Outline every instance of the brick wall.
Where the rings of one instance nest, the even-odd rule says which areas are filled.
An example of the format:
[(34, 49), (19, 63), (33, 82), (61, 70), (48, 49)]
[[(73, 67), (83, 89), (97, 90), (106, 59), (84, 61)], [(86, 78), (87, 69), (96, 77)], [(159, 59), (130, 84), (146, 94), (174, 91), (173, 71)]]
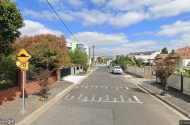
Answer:
[[(16, 87), (11, 88), (1, 91), (0, 92), (0, 104), (4, 103), (3, 102), (12, 100), (17, 97), (22, 96), (22, 84), (23, 86), (22, 82), (23, 84), (22, 78), (23, 72), (20, 70), (18, 70), (18, 86)], [(28, 94), (33, 92), (39, 90), (40, 86), (36, 83), (38, 82), (33, 82), (26, 84), (26, 79), (25, 82), (25, 93)], [(57, 75), (49, 78), (49, 83), (51, 84), (57, 81), (58, 79), (59, 81), (59, 71), (57, 71), (56, 74)], [(25, 73), (25, 80), (26, 78), (26, 71)]]

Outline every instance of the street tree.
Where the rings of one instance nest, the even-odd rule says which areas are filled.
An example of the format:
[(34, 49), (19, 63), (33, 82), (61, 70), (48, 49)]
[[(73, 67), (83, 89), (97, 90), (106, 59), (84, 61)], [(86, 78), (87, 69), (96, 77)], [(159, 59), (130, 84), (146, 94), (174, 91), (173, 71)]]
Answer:
[(160, 55), (161, 54), (168, 54), (168, 52), (167, 47), (164, 47), (161, 51)]
[(23, 19), (19, 9), (18, 10), (16, 2), (12, 2), (9, 0), (0, 0), (0, 54), (3, 55), (1, 54), (9, 55), (12, 51), (10, 47), (9, 48), (10, 43), (13, 43), (21, 34), (19, 30), (18, 29), (23, 27), (24, 25)]
[(64, 37), (58, 37), (54, 35), (50, 34), (43, 34), (28, 37), (30, 36), (25, 36), (18, 39), (12, 44), (12, 47), (14, 47), (16, 51), (14, 52), (15, 56), (22, 48), (25, 48), (32, 57), (30, 60), (30, 64), (31, 64), (36, 68), (40, 67), (43, 68), (53, 70), (51, 69), (65, 68), (71, 66), (71, 60), (67, 52), (66, 41)]
[(174, 62), (170, 61), (165, 61), (161, 63), (158, 63), (155, 67), (156, 76), (159, 78), (161, 82), (164, 86), (163, 90), (164, 92), (162, 93), (167, 94), (166, 90), (168, 90), (168, 85), (169, 87), (168, 82), (169, 76), (173, 73), (176, 67)]
[(88, 65), (87, 64), (89, 59), (88, 56), (86, 52), (80, 51), (77, 49), (73, 50), (75, 51), (69, 51), (68, 49), (68, 53), (71, 59), (71, 63), (77, 65), (82, 65), (83, 66), (83, 70), (86, 71), (87, 71), (88, 67)]

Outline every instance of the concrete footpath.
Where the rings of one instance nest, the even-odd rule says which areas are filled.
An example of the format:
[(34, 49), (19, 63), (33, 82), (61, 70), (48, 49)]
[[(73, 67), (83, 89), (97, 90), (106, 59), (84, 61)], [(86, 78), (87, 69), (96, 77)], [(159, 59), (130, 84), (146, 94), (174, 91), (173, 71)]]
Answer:
[[(135, 84), (144, 89), (154, 96), (162, 101), (171, 107), (187, 117), (190, 118), (190, 96), (182, 93), (180, 91), (173, 88), (169, 88), (167, 91), (169, 95), (167, 96), (161, 96), (160, 93), (163, 92), (163, 85), (156, 83), (156, 80), (154, 79), (150, 82), (150, 79), (146, 79), (138, 77), (138, 76), (126, 73), (124, 76), (125, 77), (134, 84)], [(150, 86), (149, 87), (149, 82), (150, 84)]]
[[(71, 75), (64, 78), (60, 81), (58, 81), (52, 84), (49, 91), (50, 95), (48, 96), (49, 100), (48, 102), (43, 102), (38, 100), (39, 98), (39, 96), (34, 92), (29, 94), (28, 98), (25, 99), (25, 111), (24, 115), (22, 111), (23, 103), (22, 98), (15, 98), (14, 100), (5, 102), (1, 105), (0, 106), (0, 119), (5, 120), (13, 119), (15, 122), (15, 124), (25, 124), (24, 122), (28, 123), (27, 122), (27, 120), (30, 120), (32, 114), (36, 116), (35, 112), (37, 112), (37, 114), (39, 114), (45, 111), (45, 109), (47, 110), (46, 106), (47, 107), (54, 104), (59, 98), (63, 96), (71, 90), (76, 86), (82, 82), (82, 80), (83, 80), (95, 70), (96, 70), (96, 67), (92, 68), (86, 73), (83, 72), (76, 75)], [(21, 122), (24, 121), (23, 123)], [(28, 117), (29, 119), (27, 119)]]

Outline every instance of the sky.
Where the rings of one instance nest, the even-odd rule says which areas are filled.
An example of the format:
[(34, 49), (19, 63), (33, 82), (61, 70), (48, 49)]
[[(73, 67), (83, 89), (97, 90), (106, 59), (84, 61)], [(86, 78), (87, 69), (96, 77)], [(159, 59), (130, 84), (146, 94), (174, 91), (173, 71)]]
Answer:
[(50, 33), (60, 37), (61, 35), (65, 36), (68, 43), (78, 43), (78, 41), (86, 46), (90, 47), (92, 53), (92, 46), (95, 45), (95, 56), (104, 56), (114, 58), (118, 54), (127, 54), (131, 52), (153, 51), (160, 50), (164, 47), (167, 47), (170, 52), (173, 49), (177, 50), (178, 49), (186, 46), (190, 46), (190, 0), (48, 0), (57, 13), (75, 37), (75, 39), (64, 26), (48, 4), (46, 0), (12, 0), (17, 2), (19, 8), (23, 16), (25, 27), (20, 29), (22, 36), (26, 35), (31, 36), (39, 34), (43, 34)]

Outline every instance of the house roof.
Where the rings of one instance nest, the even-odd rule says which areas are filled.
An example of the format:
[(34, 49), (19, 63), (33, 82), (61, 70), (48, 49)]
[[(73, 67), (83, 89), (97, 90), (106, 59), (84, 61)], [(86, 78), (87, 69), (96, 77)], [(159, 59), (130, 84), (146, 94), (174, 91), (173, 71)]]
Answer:
[(189, 46), (182, 48), (178, 50), (174, 51), (174, 53), (181, 57), (190, 57), (190, 46)]
[(159, 54), (159, 55), (162, 59), (166, 58), (168, 54)]
[[(168, 55), (169, 54), (157, 54), (157, 56), (155, 58), (155, 63), (158, 63), (163, 61)], [(159, 58), (160, 57), (162, 58)]]

